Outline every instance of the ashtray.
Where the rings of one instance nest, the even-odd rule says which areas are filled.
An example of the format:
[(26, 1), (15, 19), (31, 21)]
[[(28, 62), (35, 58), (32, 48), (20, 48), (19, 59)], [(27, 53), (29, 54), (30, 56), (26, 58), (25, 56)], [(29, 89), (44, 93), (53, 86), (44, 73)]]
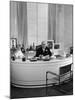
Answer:
[(26, 58), (22, 58), (22, 61), (26, 61)]
[(30, 61), (37, 61), (37, 59), (35, 58), (31, 58)]

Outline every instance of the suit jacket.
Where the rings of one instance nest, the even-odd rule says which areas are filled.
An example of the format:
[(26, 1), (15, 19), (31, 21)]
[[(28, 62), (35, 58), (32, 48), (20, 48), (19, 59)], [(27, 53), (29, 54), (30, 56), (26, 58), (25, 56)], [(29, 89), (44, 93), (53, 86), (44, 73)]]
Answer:
[(47, 55), (51, 56), (52, 54), (49, 48), (47, 46), (43, 52), (42, 46), (37, 49), (36, 50), (36, 55), (34, 56), (38, 57), (40, 55), (46, 56)]

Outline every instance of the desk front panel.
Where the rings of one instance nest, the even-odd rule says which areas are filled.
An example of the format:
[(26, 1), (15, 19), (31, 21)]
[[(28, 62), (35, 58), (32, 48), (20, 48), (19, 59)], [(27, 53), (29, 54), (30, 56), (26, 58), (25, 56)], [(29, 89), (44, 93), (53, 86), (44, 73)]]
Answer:
[[(72, 57), (68, 57), (70, 58), (66, 58), (59, 60), (60, 59), (55, 59), (48, 61), (40, 61), (32, 62), (28, 61), (24, 62), (16, 60), (16, 61), (11, 62), (11, 82), (16, 85), (19, 86), (39, 86), (47, 84), (46, 83), (46, 71), (51, 71), (57, 73), (55, 74), (59, 74), (59, 68), (61, 67), (72, 63)], [(50, 75), (50, 78), (54, 77)]]

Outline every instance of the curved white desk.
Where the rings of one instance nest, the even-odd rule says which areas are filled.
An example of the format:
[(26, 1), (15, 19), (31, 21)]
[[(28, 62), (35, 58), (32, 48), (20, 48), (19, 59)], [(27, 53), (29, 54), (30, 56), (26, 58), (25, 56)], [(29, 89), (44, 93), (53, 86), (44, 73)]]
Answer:
[(10, 66), (11, 64), (10, 68), (11, 66), (10, 71), (11, 69), (11, 80), (12, 84), (18, 87), (26, 87), (24, 88), (38, 87), (45, 86), (46, 82), (46, 71), (50, 71), (54, 72), (58, 74), (59, 72), (59, 68), (61, 67), (72, 63), (72, 57), (68, 57), (68, 58), (57, 59), (53, 59), (49, 61), (41, 61), (31, 62), (27, 60), (28, 61), (23, 62), (20, 60), (11, 61)]

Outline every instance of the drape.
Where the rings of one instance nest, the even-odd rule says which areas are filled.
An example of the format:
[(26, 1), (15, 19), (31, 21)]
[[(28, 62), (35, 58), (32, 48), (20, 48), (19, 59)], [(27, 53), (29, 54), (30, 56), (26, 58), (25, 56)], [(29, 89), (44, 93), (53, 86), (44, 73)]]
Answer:
[(50, 40), (54, 40), (55, 43), (56, 41), (56, 4), (48, 4), (48, 39)]
[(73, 41), (72, 43), (73, 39), (72, 40), (73, 32), (72, 30), (74, 29), (72, 29), (73, 25), (73, 6), (71, 5), (57, 4), (48, 4), (48, 39), (50, 40), (51, 39), (55, 41), (53, 42), (60, 43), (61, 43), (61, 49), (65, 50), (66, 49), (67, 49), (71, 46), (73, 46)]
[(46, 41), (48, 36), (48, 4), (39, 3), (35, 3), (29, 2), (27, 4), (27, 19), (28, 17), (27, 21), (28, 27), (27, 26), (28, 30), (28, 41), (29, 45), (32, 45), (34, 41), (35, 45), (39, 45), (42, 41)]
[(17, 38), (17, 43), (20, 44), (24, 44), (25, 48), (29, 47), (28, 46), (28, 45), (33, 44), (34, 41), (36, 45), (39, 44), (39, 41), (48, 40), (54, 40), (54, 42), (61, 43), (61, 49), (65, 49), (70, 47), (73, 46), (73, 37), (72, 39), (73, 35), (73, 7), (72, 5), (56, 4), (47, 4), (41, 3), (23, 2), (11, 1), (10, 4), (10, 37)]
[(63, 36), (64, 38), (64, 5), (52, 4), (48, 4), (48, 21), (49, 19), (48, 24), (48, 39), (51, 39), (55, 41), (53, 42), (61, 43), (61, 47), (63, 48), (64, 47), (63, 42), (64, 44), (63, 40), (64, 42)]
[(17, 38), (17, 43), (20, 44), (24, 44), (25, 48), (27, 45), (27, 3), (25, 2), (17, 2), (11, 1), (10, 4), (10, 9), (11, 7), (10, 13), (11, 17), (10, 15), (10, 24), (11, 30), (10, 31), (11, 35), (10, 33), (11, 39), (12, 37)]
[(18, 33), (17, 20), (17, 2), (15, 2), (11, 1), (10, 4), (10, 38), (18, 38)]

